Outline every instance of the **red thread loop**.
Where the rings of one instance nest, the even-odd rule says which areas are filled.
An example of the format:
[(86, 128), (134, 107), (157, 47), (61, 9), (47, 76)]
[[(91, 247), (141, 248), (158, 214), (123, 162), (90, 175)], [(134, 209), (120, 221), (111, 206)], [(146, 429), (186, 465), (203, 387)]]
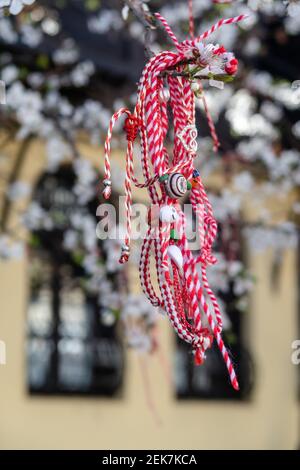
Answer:
[(135, 115), (131, 114), (126, 118), (124, 125), (124, 129), (127, 135), (127, 140), (130, 142), (134, 142), (137, 136), (140, 122), (139, 121), (139, 120)]
[(213, 142), (213, 148), (214, 152), (217, 152), (219, 147), (220, 147), (220, 143), (218, 137), (214, 123), (214, 122), (210, 113), (204, 92), (202, 83), (199, 81), (200, 88), (202, 92), (202, 100), (207, 120)]
[[(125, 243), (122, 247), (121, 255), (119, 259), (119, 263), (122, 264), (128, 262), (129, 257), (130, 253), (130, 249), (129, 245), (130, 241), (129, 235), (130, 229), (129, 227), (128, 232)], [(130, 211), (129, 214), (127, 215), (130, 219)]]
[(120, 264), (124, 264), (124, 263), (128, 262), (129, 258), (129, 254), (122, 254), (120, 257), (119, 262)]
[(204, 264), (208, 264), (212, 265), (217, 263), (217, 260), (215, 256), (213, 255), (212, 254), (210, 249), (208, 248), (203, 247), (201, 250), (201, 253), (197, 260)]

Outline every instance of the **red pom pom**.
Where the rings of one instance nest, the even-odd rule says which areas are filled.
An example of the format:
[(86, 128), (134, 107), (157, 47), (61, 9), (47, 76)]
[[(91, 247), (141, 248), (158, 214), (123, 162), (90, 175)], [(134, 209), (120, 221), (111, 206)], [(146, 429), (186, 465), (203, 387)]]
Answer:
[(230, 75), (234, 75), (237, 71), (238, 67), (238, 60), (235, 58), (233, 58), (226, 64), (225, 69), (226, 73)]

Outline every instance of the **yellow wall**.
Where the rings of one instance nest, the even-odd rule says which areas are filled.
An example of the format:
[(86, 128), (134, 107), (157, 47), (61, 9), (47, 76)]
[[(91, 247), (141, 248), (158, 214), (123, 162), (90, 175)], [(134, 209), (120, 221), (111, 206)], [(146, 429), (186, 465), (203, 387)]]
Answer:
[[(275, 291), (270, 287), (271, 251), (250, 259), (250, 267), (257, 277), (257, 283), (253, 292), (250, 311), (247, 315), (247, 335), (256, 366), (256, 384), (252, 401), (232, 403), (209, 401), (176, 402), (159, 357), (150, 358), (149, 365), (153, 396), (162, 424), (157, 425), (147, 405), (144, 391), (139, 359), (133, 352), (128, 353), (125, 390), (122, 398), (113, 400), (98, 398), (61, 398), (29, 397), (26, 393), (24, 359), (25, 319), (27, 296), (27, 268), (29, 260), (6, 262), (0, 263), (0, 340), (5, 340), (7, 351), (7, 365), (0, 365), (0, 449), (64, 448), (85, 449), (143, 448), (200, 449), (291, 449), (299, 446), (299, 415), (296, 385), (297, 366), (291, 364), (291, 342), (297, 338), (296, 265), (294, 251), (290, 250), (283, 257), (279, 287)], [(43, 152), (39, 144), (35, 143), (23, 172), (24, 177), (32, 180), (42, 166)], [(171, 326), (163, 318), (160, 323), (162, 351), (169, 362), (172, 358), (172, 345)], [(86, 147), (85, 154), (89, 154), (96, 161), (96, 152)]]

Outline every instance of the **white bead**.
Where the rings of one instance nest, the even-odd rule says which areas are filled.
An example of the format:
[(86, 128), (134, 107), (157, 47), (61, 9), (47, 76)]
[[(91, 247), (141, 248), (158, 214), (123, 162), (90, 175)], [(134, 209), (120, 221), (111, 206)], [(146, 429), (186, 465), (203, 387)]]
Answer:
[(199, 91), (200, 89), (200, 85), (196, 82), (192, 82), (191, 85), (191, 90), (195, 93)]
[(160, 210), (159, 219), (160, 217), (161, 222), (170, 223), (176, 222), (175, 221), (179, 218), (178, 214), (176, 210), (173, 206), (167, 205), (160, 208)]
[(159, 90), (159, 96), (160, 102), (167, 102), (170, 98), (170, 93), (168, 88), (161, 88), (163, 89)]
[(175, 245), (169, 245), (167, 252), (169, 257), (176, 265), (179, 270), (179, 271), (182, 275), (183, 269), (183, 257), (180, 249)]

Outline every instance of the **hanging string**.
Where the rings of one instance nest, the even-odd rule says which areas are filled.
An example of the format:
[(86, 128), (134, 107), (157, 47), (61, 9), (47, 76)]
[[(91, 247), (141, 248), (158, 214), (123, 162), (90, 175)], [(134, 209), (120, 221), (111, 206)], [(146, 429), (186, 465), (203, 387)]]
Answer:
[(213, 148), (214, 152), (217, 152), (220, 145), (214, 122), (210, 113), (207, 102), (204, 92), (203, 83), (199, 80), (199, 84), (201, 92), (201, 97), (203, 104), (205, 113), (210, 131), (211, 136), (213, 141)]
[(186, 40), (181, 43), (180, 44), (180, 49), (183, 49), (187, 47), (191, 48), (195, 47), (197, 43), (206, 39), (213, 33), (220, 28), (225, 25), (231, 25), (240, 22), (248, 17), (248, 15), (242, 14), (235, 17), (228, 18), (219, 20), (218, 22), (211, 26), (211, 28), (206, 31), (199, 36), (194, 38), (193, 40)]
[(166, 20), (160, 13), (156, 12), (154, 15), (156, 18), (160, 20), (160, 21), (163, 25), (168, 35), (169, 36), (176, 47), (177, 48), (181, 47), (180, 46), (180, 44), (171, 28)]
[(193, 7), (193, 0), (188, 0), (189, 16), (189, 34), (192, 40), (194, 39), (194, 24)]

